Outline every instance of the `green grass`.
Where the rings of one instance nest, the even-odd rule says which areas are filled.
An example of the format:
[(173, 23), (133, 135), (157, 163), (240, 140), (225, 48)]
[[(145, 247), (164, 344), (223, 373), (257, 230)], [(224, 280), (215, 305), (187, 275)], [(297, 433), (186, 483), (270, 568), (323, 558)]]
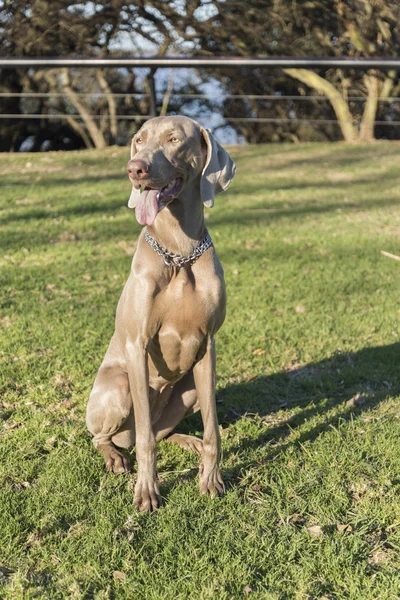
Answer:
[[(0, 156), (1, 228), (1, 285), (0, 596), (6, 599), (54, 598), (166, 600), (209, 599), (394, 599), (400, 596), (400, 442), (399, 437), (400, 355), (400, 264), (381, 255), (380, 249), (399, 254), (400, 216), (400, 145), (381, 142), (372, 146), (314, 145), (232, 148), (239, 173), (229, 192), (218, 197), (214, 209), (207, 212), (207, 222), (225, 270), (228, 290), (228, 317), (218, 336), (218, 407), (223, 447), (222, 471), (228, 491), (222, 500), (202, 498), (198, 491), (198, 457), (165, 442), (159, 444), (158, 461), (164, 505), (156, 514), (137, 514), (133, 504), (134, 473), (124, 476), (108, 475), (84, 425), (85, 403), (113, 330), (115, 308), (129, 269), (140, 227), (126, 205), (130, 189), (125, 172), (128, 150)], [(201, 418), (197, 414), (182, 424), (179, 431), (201, 433)]]

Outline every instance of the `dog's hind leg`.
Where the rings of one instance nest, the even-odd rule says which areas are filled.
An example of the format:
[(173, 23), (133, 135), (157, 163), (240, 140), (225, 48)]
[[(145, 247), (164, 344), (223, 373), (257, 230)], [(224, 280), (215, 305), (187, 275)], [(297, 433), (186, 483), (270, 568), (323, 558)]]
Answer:
[(99, 370), (88, 402), (86, 420), (88, 429), (94, 435), (93, 442), (96, 448), (103, 454), (107, 470), (117, 473), (129, 471), (130, 467), (128, 459), (113, 444), (127, 448), (134, 444), (135, 436), (133, 418), (133, 408), (129, 388), (128, 376), (115, 360), (111, 362), (106, 353), (105, 359)]
[[(154, 433), (157, 441), (162, 439), (171, 433), (181, 420), (199, 410), (199, 406), (197, 400), (197, 393), (195, 388), (192, 370), (190, 370), (175, 386), (164, 408), (159, 417), (153, 425)], [(203, 444), (202, 439), (189, 435), (174, 433), (168, 437), (166, 441), (177, 444), (187, 450), (194, 451), (201, 456)]]

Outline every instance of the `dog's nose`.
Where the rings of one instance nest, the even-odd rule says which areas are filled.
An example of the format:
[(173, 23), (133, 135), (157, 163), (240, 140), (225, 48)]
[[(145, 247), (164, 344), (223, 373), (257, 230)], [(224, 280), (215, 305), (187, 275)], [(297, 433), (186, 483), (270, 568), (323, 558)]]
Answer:
[(149, 169), (149, 165), (145, 161), (137, 159), (133, 159), (128, 162), (127, 169), (129, 176), (135, 179), (144, 179), (148, 175)]

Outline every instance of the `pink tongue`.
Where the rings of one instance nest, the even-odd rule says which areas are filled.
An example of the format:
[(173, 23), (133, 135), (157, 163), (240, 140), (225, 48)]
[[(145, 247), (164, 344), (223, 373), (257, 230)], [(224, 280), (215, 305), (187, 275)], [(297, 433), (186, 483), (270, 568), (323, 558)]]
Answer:
[(140, 225), (152, 225), (158, 213), (159, 208), (158, 205), (158, 200), (159, 190), (145, 190), (141, 193), (136, 205), (135, 210), (135, 214), (136, 218)]

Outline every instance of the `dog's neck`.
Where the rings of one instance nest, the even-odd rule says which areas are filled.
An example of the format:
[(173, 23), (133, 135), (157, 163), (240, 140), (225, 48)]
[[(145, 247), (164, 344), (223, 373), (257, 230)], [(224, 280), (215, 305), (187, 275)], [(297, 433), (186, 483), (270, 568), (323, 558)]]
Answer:
[(190, 254), (205, 235), (204, 213), (203, 204), (200, 197), (200, 192), (196, 198), (193, 193), (187, 194), (184, 191), (179, 197), (172, 202), (158, 214), (153, 225), (147, 227), (148, 231), (157, 241), (160, 244), (172, 252), (185, 256)]

